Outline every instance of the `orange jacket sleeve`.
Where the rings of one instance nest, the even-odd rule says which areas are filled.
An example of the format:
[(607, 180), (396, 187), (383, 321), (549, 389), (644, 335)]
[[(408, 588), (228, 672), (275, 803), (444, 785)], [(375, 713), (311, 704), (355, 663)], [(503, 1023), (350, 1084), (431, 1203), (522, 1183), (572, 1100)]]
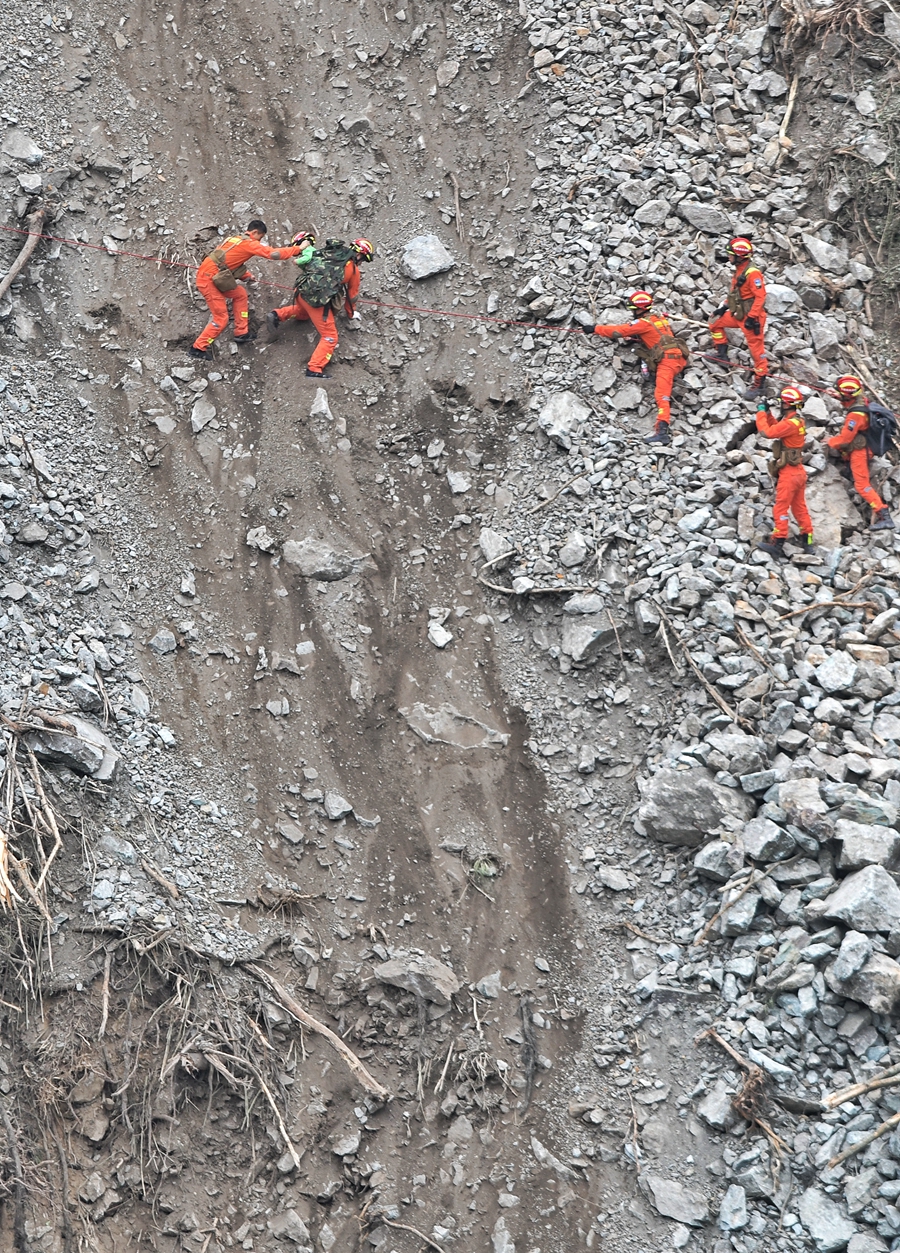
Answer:
[(766, 410), (759, 410), (756, 415), (756, 422), (757, 430), (768, 439), (784, 439), (797, 435), (798, 429), (796, 423), (788, 419), (783, 419), (776, 422)]
[[(244, 240), (229, 253), (229, 260), (233, 256), (245, 261), (251, 256), (257, 256), (264, 259), (283, 260), (299, 255), (301, 249), (296, 246), (288, 246), (280, 248), (274, 248), (253, 240)], [(232, 265), (237, 263), (232, 261)]]
[(615, 333), (627, 338), (639, 337), (646, 328), (642, 319), (632, 323), (620, 324), (596, 325), (593, 333), (604, 338), (612, 338)]
[(863, 412), (858, 410), (850, 410), (846, 416), (843, 428), (839, 434), (827, 439), (828, 446), (832, 448), (842, 448), (850, 444), (857, 435), (865, 431), (868, 427), (867, 415)]
[(344, 273), (344, 281), (346, 288), (346, 297), (351, 303), (356, 300), (361, 286), (361, 279), (360, 270), (356, 263), (352, 261), (348, 261), (345, 266)]

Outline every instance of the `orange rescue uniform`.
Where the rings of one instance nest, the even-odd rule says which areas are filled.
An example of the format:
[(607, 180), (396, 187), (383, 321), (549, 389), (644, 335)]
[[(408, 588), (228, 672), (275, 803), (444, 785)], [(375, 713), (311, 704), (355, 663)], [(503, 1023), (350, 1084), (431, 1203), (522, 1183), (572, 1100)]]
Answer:
[(597, 325), (593, 333), (604, 338), (638, 338), (645, 351), (640, 354), (656, 365), (655, 388), (655, 399), (658, 407), (657, 420), (668, 424), (670, 420), (671, 396), (674, 378), (685, 368), (687, 361), (681, 350), (675, 345), (674, 338), (668, 319), (664, 315), (650, 313), (632, 323), (613, 325)]
[[(789, 512), (793, 514), (802, 534), (811, 535), (813, 531), (813, 523), (806, 504), (805, 495), (807, 472), (802, 464), (787, 464), (778, 470), (775, 500), (773, 510), (774, 525), (773, 538), (787, 538), (789, 533)], [(785, 449), (803, 449), (806, 436), (805, 422), (797, 409), (788, 408), (779, 421), (775, 421), (766, 409), (760, 409), (756, 416), (757, 430), (767, 438), (781, 441)]]
[[(766, 289), (762, 272), (747, 258), (736, 267), (729, 295), (729, 307), (709, 324), (713, 342), (717, 345), (727, 344), (726, 329), (742, 329), (753, 361), (755, 377), (761, 378), (768, 376), (769, 368), (764, 341), (766, 317), (765, 309)], [(754, 331), (747, 327), (746, 321), (748, 317), (759, 321), (759, 331)], [(744, 309), (744, 316), (736, 316), (731, 307)]]
[[(334, 311), (330, 305), (322, 307), (309, 305), (299, 294), (294, 303), (275, 310), (279, 323), (289, 319), (310, 320), (320, 336), (318, 343), (308, 364), (308, 369), (321, 374), (333, 356), (338, 345), (339, 339)], [(352, 317), (355, 309), (355, 302), (359, 292), (361, 280), (359, 266), (351, 260), (345, 264), (343, 279), (344, 289), (344, 307), (348, 317)]]
[[(229, 323), (229, 302), (234, 321), (234, 337), (238, 340), (246, 339), (249, 328), (248, 292), (240, 283), (231, 291), (223, 294), (211, 280), (219, 271), (217, 263), (207, 256), (197, 271), (196, 286), (210, 309), (211, 319), (193, 344), (196, 349), (206, 351)], [(224, 253), (224, 264), (243, 280), (253, 280), (253, 275), (244, 268), (248, 259), (253, 256), (274, 260), (283, 260), (299, 255), (301, 248), (294, 246), (272, 248), (253, 239), (240, 236), (226, 238), (219, 246)]]
[(868, 429), (869, 421), (867, 409), (868, 398), (862, 397), (852, 401), (842, 402), (847, 410), (844, 425), (839, 434), (826, 440), (829, 447), (840, 451), (842, 459), (849, 462), (855, 488), (861, 497), (876, 511), (886, 508), (884, 503), (870, 483), (869, 462), (874, 458), (865, 441), (865, 433)]

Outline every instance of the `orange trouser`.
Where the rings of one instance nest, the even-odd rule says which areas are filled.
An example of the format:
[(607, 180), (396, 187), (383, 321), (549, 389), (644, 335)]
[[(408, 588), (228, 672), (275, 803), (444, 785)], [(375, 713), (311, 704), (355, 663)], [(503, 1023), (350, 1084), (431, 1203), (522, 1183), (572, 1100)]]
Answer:
[(311, 320), (320, 338), (307, 367), (317, 372), (323, 371), (332, 357), (338, 344), (338, 334), (336, 320), (332, 308), (311, 306), (299, 296), (294, 303), (275, 310), (280, 322), (293, 318), (299, 320)]
[(792, 512), (801, 532), (805, 534), (812, 534), (813, 525), (805, 499), (805, 488), (807, 480), (807, 471), (803, 465), (788, 465), (779, 470), (773, 512), (775, 538), (787, 538), (789, 531), (789, 513)]
[(867, 447), (849, 453), (849, 463), (853, 478), (854, 487), (861, 497), (875, 510), (879, 510), (885, 507), (882, 500), (871, 484), (869, 474), (869, 462), (873, 457)]
[(728, 310), (709, 324), (714, 344), (722, 344), (727, 342), (726, 329), (741, 329), (745, 337), (753, 362), (755, 374), (760, 378), (768, 375), (769, 367), (765, 349), (764, 339), (766, 318), (764, 312), (760, 317), (760, 330), (756, 332), (749, 331), (744, 322), (738, 321)]
[(211, 313), (211, 320), (195, 341), (194, 347), (205, 351), (229, 324), (229, 301), (234, 320), (234, 333), (236, 340), (245, 337), (249, 330), (248, 295), (246, 288), (240, 284), (232, 291), (226, 294), (219, 291), (213, 283), (211, 277), (199, 275), (195, 284), (208, 305)]
[(655, 399), (658, 407), (657, 420), (669, 423), (672, 386), (675, 377), (685, 368), (686, 362), (680, 352), (667, 352), (658, 364), (656, 372), (655, 387)]

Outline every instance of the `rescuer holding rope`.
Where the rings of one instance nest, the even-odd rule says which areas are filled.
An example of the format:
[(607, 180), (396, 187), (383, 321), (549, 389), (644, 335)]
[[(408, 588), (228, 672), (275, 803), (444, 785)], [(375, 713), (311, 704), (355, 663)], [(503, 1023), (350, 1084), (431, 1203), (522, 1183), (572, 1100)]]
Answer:
[(784, 546), (789, 534), (789, 516), (792, 512), (800, 530), (799, 541), (805, 551), (813, 548), (813, 524), (806, 504), (805, 491), (807, 472), (802, 463), (802, 454), (806, 437), (805, 423), (799, 409), (805, 398), (796, 386), (787, 386), (779, 393), (782, 409), (780, 420), (775, 421), (769, 413), (766, 398), (760, 397), (757, 401), (756, 426), (760, 434), (773, 441), (769, 472), (777, 484), (773, 509), (774, 529), (770, 540), (757, 545), (761, 550), (781, 559), (785, 558)]
[(750, 262), (754, 249), (750, 239), (738, 236), (731, 239), (725, 249), (727, 255), (736, 265), (727, 302), (716, 310), (709, 325), (717, 359), (724, 363), (729, 361), (726, 329), (742, 329), (753, 362), (754, 374), (750, 387), (744, 392), (744, 399), (752, 400), (766, 394), (769, 369), (764, 340), (766, 317), (765, 309), (766, 291), (762, 272)]

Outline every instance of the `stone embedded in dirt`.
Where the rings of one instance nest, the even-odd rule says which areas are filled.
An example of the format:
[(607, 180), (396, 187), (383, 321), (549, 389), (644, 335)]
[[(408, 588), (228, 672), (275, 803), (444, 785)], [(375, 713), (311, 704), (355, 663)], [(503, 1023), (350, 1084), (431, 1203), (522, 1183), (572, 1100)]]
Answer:
[(337, 821), (353, 812), (353, 806), (340, 794), (332, 790), (326, 790), (324, 798), (324, 806), (327, 817), (333, 821)]
[(570, 449), (575, 438), (580, 429), (590, 416), (591, 410), (574, 392), (565, 391), (551, 394), (540, 410), (538, 417), (538, 424), (548, 437), (566, 450)]
[(86, 1074), (73, 1085), (69, 1092), (69, 1099), (75, 1105), (89, 1104), (100, 1100), (103, 1094), (105, 1086), (105, 1080), (103, 1076), (92, 1072)]
[(452, 633), (437, 620), (433, 619), (429, 623), (427, 631), (427, 638), (437, 649), (444, 649), (453, 641), (454, 637)]
[(448, 470), (446, 475), (451, 494), (457, 495), (467, 493), (471, 488), (472, 482), (470, 476), (464, 472)]
[(670, 1218), (691, 1227), (701, 1226), (709, 1220), (709, 1211), (706, 1199), (700, 1192), (686, 1187), (677, 1181), (651, 1174), (639, 1178), (639, 1186), (648, 1193), (656, 1209), (662, 1216)]
[(601, 650), (615, 640), (615, 629), (605, 616), (584, 615), (577, 617), (568, 617), (563, 624), (560, 650), (575, 663), (586, 664), (594, 661)]
[(708, 1093), (699, 1102), (697, 1108), (698, 1117), (713, 1129), (723, 1131), (729, 1130), (737, 1124), (738, 1118), (732, 1106), (732, 1096), (724, 1080), (718, 1079)]
[(307, 536), (300, 540), (287, 540), (283, 546), (283, 559), (291, 566), (296, 568), (301, 577), (319, 580), (325, 582), (342, 580), (357, 571), (364, 558), (338, 553), (328, 544), (311, 536)]
[(277, 1214), (267, 1221), (267, 1226), (269, 1231), (275, 1239), (292, 1242), (298, 1249), (307, 1249), (312, 1253), (310, 1234), (307, 1226), (295, 1209), (287, 1209), (281, 1213)]
[(177, 651), (177, 641), (173, 632), (167, 628), (160, 628), (148, 642), (148, 646), (156, 653), (161, 656)]
[(448, 701), (434, 710), (418, 701), (411, 707), (400, 707), (398, 711), (407, 721), (411, 729), (426, 743), (441, 743), (467, 749), (483, 748), (495, 745), (507, 746), (510, 734), (497, 730), (469, 715), (465, 715)]
[(814, 1186), (806, 1189), (799, 1199), (798, 1210), (801, 1221), (809, 1233), (818, 1253), (837, 1253), (845, 1248), (848, 1242), (857, 1229), (856, 1224), (844, 1216), (840, 1207), (819, 1188)]
[(498, 999), (502, 990), (501, 979), (501, 972), (498, 971), (486, 976), (476, 982), (475, 986), (476, 990), (487, 999)]
[(27, 733), (25, 737), (26, 743), (40, 760), (59, 762), (79, 774), (88, 775), (100, 781), (109, 781), (113, 776), (120, 758), (107, 735), (93, 724), (75, 715), (58, 715), (59, 722), (65, 724), (68, 729), (47, 726)]
[(6, 156), (35, 165), (39, 164), (44, 156), (44, 152), (31, 138), (28, 134), (20, 129), (13, 127), (6, 131), (0, 144), (0, 150)]
[(406, 244), (401, 261), (401, 269), (410, 279), (419, 280), (447, 271), (456, 265), (456, 261), (438, 237), (432, 234), (416, 237)]
[(840, 818), (835, 824), (835, 838), (842, 843), (837, 863), (840, 869), (855, 870), (868, 865), (880, 865), (894, 871), (900, 861), (900, 833), (887, 826), (865, 824)]
[(396, 986), (422, 997), (427, 1001), (442, 1006), (450, 1005), (451, 997), (461, 989), (462, 983), (452, 969), (430, 956), (413, 954), (405, 957), (392, 959), (374, 968), (375, 977), (381, 982)]
[(44, 543), (47, 539), (49, 535), (47, 528), (35, 521), (29, 521), (23, 525), (17, 533), (16, 538), (20, 543), (28, 545), (35, 545)]
[(102, 1176), (98, 1171), (94, 1171), (86, 1178), (78, 1190), (78, 1195), (80, 1199), (90, 1204), (96, 1202), (102, 1196), (106, 1189), (106, 1183)]
[(560, 1179), (571, 1180), (576, 1178), (575, 1172), (565, 1165), (532, 1134), (531, 1139), (531, 1145), (535, 1158), (541, 1166), (552, 1169)]
[(441, 63), (438, 67), (436, 73), (436, 79), (439, 87), (444, 88), (448, 87), (456, 78), (460, 68), (460, 63), (455, 60), (448, 60)]
[(661, 842), (696, 847), (727, 818), (746, 821), (755, 809), (752, 800), (742, 792), (717, 784), (708, 770), (699, 767), (684, 771), (661, 768), (645, 787), (639, 813), (639, 820), (650, 835)]
[(596, 614), (602, 612), (605, 606), (603, 598), (598, 593), (575, 593), (566, 600), (563, 605), (563, 612), (569, 615)]
[(360, 1146), (361, 1137), (359, 1132), (355, 1132), (340, 1137), (332, 1144), (332, 1151), (335, 1156), (342, 1157), (347, 1157), (355, 1155), (358, 1151)]
[(265, 525), (249, 529), (246, 534), (245, 541), (248, 546), (264, 553), (272, 553), (277, 546), (277, 542), (275, 538), (270, 535)]
[(482, 527), (479, 536), (479, 546), (486, 562), (499, 562), (500, 558), (507, 554), (512, 555), (512, 545), (508, 536), (488, 527)]
[(323, 388), (317, 388), (310, 410), (310, 417), (323, 417), (333, 422), (333, 416), (330, 406), (327, 391)]
[(84, 678), (79, 677), (73, 680), (65, 689), (72, 697), (82, 711), (90, 713), (100, 713), (103, 708), (103, 700), (97, 687)]
[(840, 885), (837, 890), (823, 901), (823, 916), (840, 920), (854, 929), (865, 932), (889, 932), (900, 927), (900, 889), (889, 873), (881, 865), (870, 865), (847, 877)]
[(516, 1246), (507, 1227), (505, 1218), (502, 1214), (496, 1221), (491, 1233), (492, 1253), (516, 1253)]
[(202, 397), (194, 402), (191, 413), (191, 428), (195, 434), (199, 433), (211, 422), (216, 418), (218, 407)]

